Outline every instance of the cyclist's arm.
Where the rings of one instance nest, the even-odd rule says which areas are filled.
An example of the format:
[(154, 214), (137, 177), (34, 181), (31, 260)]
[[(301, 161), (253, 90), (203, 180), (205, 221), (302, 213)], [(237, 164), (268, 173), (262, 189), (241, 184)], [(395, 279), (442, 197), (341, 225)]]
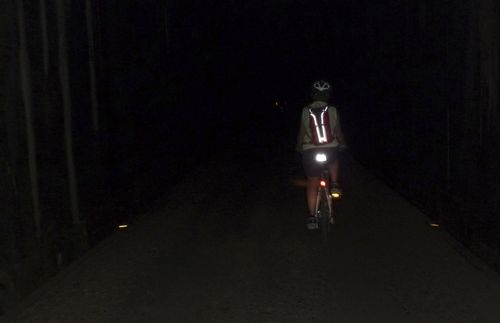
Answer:
[(301, 123), (299, 128), (299, 132), (297, 137), (296, 150), (299, 152), (303, 151), (302, 150), (303, 141), (305, 133), (305, 130), (303, 125), (301, 121)]
[(346, 148), (347, 146), (347, 144), (344, 137), (342, 129), (339, 115), (337, 110), (337, 122), (334, 132), (335, 130), (335, 135), (339, 143), (339, 146), (342, 148)]
[(299, 129), (297, 139), (296, 146), (296, 150), (299, 152), (303, 151), (302, 150), (302, 148), (304, 137), (306, 133), (303, 122), (303, 115), (302, 113), (301, 117)]

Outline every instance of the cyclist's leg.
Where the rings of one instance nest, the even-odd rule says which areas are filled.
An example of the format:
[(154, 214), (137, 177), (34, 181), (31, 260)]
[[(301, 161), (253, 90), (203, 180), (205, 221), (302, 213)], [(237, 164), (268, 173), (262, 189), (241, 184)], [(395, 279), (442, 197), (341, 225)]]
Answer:
[(308, 215), (314, 215), (315, 211), (317, 192), (318, 187), (321, 173), (321, 168), (315, 160), (315, 156), (317, 151), (316, 149), (311, 149), (309, 150), (305, 150), (302, 154), (302, 160), (305, 173), (307, 177), (306, 197), (308, 209)]
[(306, 196), (309, 213), (309, 215), (313, 215), (315, 214), (315, 210), (317, 198), (317, 192), (319, 184), (320, 178), (321, 177), (308, 177), (307, 180)]
[(332, 194), (335, 193), (341, 194), (342, 192), (340, 188), (340, 186), (338, 182), (339, 174), (339, 152), (337, 148), (330, 148), (328, 152), (329, 158), (332, 162), (328, 165), (331, 183), (330, 184), (330, 191)]
[(332, 182), (338, 182), (339, 163), (339, 161), (337, 158), (333, 163), (329, 164), (329, 168), (330, 178)]

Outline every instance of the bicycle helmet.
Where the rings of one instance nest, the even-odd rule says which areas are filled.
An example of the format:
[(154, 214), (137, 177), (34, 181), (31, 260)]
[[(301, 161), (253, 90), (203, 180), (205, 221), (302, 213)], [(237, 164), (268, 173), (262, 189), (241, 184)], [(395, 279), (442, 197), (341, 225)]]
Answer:
[(331, 92), (331, 86), (329, 82), (322, 80), (316, 80), (312, 85), (311, 94), (313, 99), (315, 100), (319, 100), (326, 101), (329, 99)]

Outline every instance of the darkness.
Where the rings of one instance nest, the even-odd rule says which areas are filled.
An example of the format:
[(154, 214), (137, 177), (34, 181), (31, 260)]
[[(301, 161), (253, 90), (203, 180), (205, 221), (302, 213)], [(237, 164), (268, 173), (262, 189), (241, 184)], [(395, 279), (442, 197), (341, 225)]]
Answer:
[[(152, 208), (155, 201), (198, 166), (226, 151), (246, 151), (247, 146), (266, 142), (286, 148), (293, 157), (300, 110), (309, 100), (309, 86), (315, 79), (327, 79), (334, 85), (332, 102), (339, 111), (351, 155), (424, 212), (432, 223), (439, 223), (463, 244), (497, 267), (500, 238), (499, 94), (499, 4), (493, 0), (435, 1), (426, 0), (350, 1), (302, 0), (249, 1), (222, 0), (58, 1), (7, 1), (0, 4), (0, 101), (0, 140), (2, 170), (0, 200), (7, 216), (2, 217), (0, 270), (31, 266), (29, 259), (51, 259), (38, 267), (41, 276), (53, 275), (55, 254), (71, 261), (114, 231), (119, 223), (130, 221)], [(75, 216), (68, 159), (66, 105), (63, 100), (64, 52), (67, 56), (73, 148), (80, 216)], [(37, 218), (32, 167), (38, 165), (41, 219)], [(92, 89), (96, 90), (98, 126), (92, 114)], [(19, 276), (26, 292), (31, 284), (29, 270)], [(92, 61), (97, 82), (91, 81)], [(30, 125), (28, 111), (33, 111), (33, 121)], [(92, 23), (85, 9), (88, 2)], [(65, 30), (66, 43), (60, 39)], [(36, 145), (36, 154), (28, 150)]]
[[(284, 144), (293, 146), (300, 108), (309, 98), (309, 85), (315, 79), (321, 77), (328, 78), (335, 86), (335, 102), (342, 106), (349, 98), (349, 94), (356, 91), (353, 84), (359, 69), (351, 63), (362, 59), (362, 45), (348, 40), (353, 33), (363, 33), (360, 29), (362, 10), (355, 2), (343, 5), (320, 1), (314, 4), (297, 2), (291, 5), (286, 3), (265, 4), (254, 2), (240, 4), (225, 2), (207, 4), (203, 2), (164, 3), (151, 1), (146, 4), (128, 4), (108, 2), (100, 5), (101, 98), (108, 107), (106, 118), (114, 121), (109, 124), (111, 145), (116, 149), (117, 163), (126, 162), (122, 155), (134, 154), (140, 168), (154, 156), (171, 153), (170, 145), (183, 144), (179, 138), (196, 145), (193, 150), (201, 153), (219, 146), (205, 143), (198, 136), (200, 132), (206, 137), (223, 142), (227, 134), (237, 132), (239, 127), (254, 126), (279, 118), (291, 135)], [(269, 113), (276, 100), (286, 101), (288, 109), (283, 115), (277, 116)], [(259, 130), (260, 136), (254, 140), (266, 140), (272, 134)], [(190, 137), (191, 129), (197, 129), (195, 137)]]
[[(480, 199), (484, 159), (492, 145), (484, 140), (495, 140), (493, 122), (498, 106), (485, 105), (485, 91), (498, 90), (498, 83), (485, 86), (482, 48), (468, 49), (468, 43), (481, 41), (472, 39), (477, 17), (470, 3), (427, 3), (390, 1), (381, 6), (364, 1), (340, 2), (331, 1), (259, 2), (148, 1), (140, 2), (107, 1), (96, 4), (96, 45), (99, 100), (105, 130), (100, 133), (108, 148), (108, 171), (113, 195), (124, 201), (127, 209), (139, 208), (156, 197), (151, 187), (179, 176), (217, 151), (248, 127), (256, 128), (254, 142), (270, 140), (276, 132), (288, 134), (277, 139), (276, 145), (287, 145), (293, 150), (300, 108), (309, 100), (309, 86), (314, 79), (327, 78), (334, 86), (333, 102), (339, 109), (352, 153), (402, 193), (429, 210), (430, 216), (437, 212), (431, 196), (445, 195), (444, 200), (461, 200), (461, 186), (469, 187), (466, 194)], [(276, 100), (286, 102), (285, 114), (273, 114), (272, 107)], [(465, 229), (450, 219), (450, 226), (459, 232)], [(85, 34), (73, 46), (77, 49), (85, 42)], [(492, 31), (479, 30), (478, 40)], [(481, 221), (491, 221), (480, 214), (474, 214)], [(466, 209), (475, 207), (474, 200), (468, 205), (459, 207)], [(86, 60), (75, 55), (75, 61)]]
[[(351, 153), (366, 166), (428, 214), (431, 220), (442, 223), (465, 245), (472, 246), (478, 239), (495, 245), (498, 222), (498, 191), (499, 169), (495, 160), (498, 153), (498, 60), (498, 9), (489, 1), (477, 5), (472, 2), (388, 1), (381, 5), (359, 0), (350, 2), (338, 1), (219, 1), (215, 2), (189, 1), (105, 2), (97, 6), (98, 21), (99, 85), (101, 103), (104, 107), (111, 158), (112, 182), (117, 190), (132, 185), (141, 202), (154, 197), (151, 189), (157, 181), (170, 180), (224, 147), (245, 129), (251, 128), (254, 142), (276, 140), (276, 145), (294, 147), (300, 108), (309, 101), (309, 86), (314, 79), (327, 78), (334, 87), (333, 102), (339, 110)], [(272, 110), (276, 100), (287, 105), (283, 114)], [(137, 189), (139, 181), (145, 190)]]

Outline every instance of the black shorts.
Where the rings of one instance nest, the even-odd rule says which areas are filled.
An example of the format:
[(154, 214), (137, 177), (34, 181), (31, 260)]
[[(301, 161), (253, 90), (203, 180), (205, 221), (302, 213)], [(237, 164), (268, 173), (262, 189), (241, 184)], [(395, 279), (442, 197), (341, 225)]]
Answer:
[(305, 173), (307, 177), (319, 177), (324, 166), (315, 160), (316, 154), (320, 153), (324, 153), (327, 157), (327, 165), (333, 164), (339, 157), (339, 152), (338, 148), (334, 147), (332, 148), (316, 148), (304, 150), (302, 154), (302, 162)]

